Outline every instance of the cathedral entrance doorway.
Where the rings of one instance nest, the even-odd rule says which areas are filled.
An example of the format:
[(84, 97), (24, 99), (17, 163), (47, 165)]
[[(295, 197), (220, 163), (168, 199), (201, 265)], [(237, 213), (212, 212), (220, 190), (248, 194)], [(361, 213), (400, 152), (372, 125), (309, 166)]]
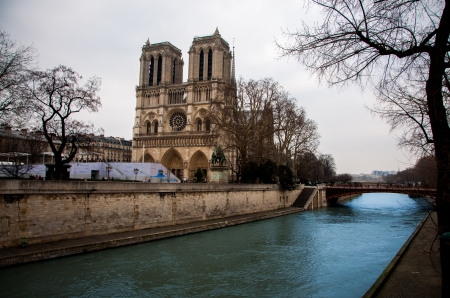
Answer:
[(144, 162), (149, 163), (154, 163), (155, 161), (153, 157), (148, 153), (145, 153), (144, 158)]
[(208, 165), (208, 160), (205, 154), (201, 151), (198, 151), (194, 153), (194, 154), (191, 158), (189, 164), (189, 179), (191, 180), (196, 179), (194, 175), (198, 168), (200, 168), (203, 172), (205, 177), (207, 177)]
[(162, 165), (166, 167), (173, 174), (178, 178), (182, 180), (183, 178), (183, 165), (182, 158), (179, 152), (171, 147), (164, 155), (162, 159)]

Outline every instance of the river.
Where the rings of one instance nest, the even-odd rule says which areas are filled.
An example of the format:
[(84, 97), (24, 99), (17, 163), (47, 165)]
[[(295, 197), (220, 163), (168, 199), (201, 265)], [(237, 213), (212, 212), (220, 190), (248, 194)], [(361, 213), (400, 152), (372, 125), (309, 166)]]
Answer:
[(2, 297), (308, 297), (361, 297), (372, 285), (427, 213), (427, 208), (404, 194), (364, 194), (348, 202), (336, 206), (200, 233), (113, 249), (4, 268), (0, 269), (0, 292)]

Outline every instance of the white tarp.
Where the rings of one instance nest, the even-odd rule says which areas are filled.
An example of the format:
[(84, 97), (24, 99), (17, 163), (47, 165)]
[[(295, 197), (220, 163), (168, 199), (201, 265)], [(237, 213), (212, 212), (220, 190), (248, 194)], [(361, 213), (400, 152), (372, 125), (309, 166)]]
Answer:
[[(141, 181), (171, 183), (179, 183), (182, 181), (170, 172), (160, 163), (128, 163), (112, 162), (108, 163), (100, 162), (86, 163), (76, 162), (72, 162), (70, 169), (70, 179), (91, 179), (91, 175), (94, 174), (96, 179), (100, 179), (104, 178), (107, 179), (108, 175), (106, 168), (111, 167), (109, 175), (110, 179), (113, 178), (117, 180), (136, 180)], [(27, 176), (31, 175), (45, 177), (46, 171), (45, 165), (41, 164), (37, 164), (29, 171)], [(138, 169), (137, 175), (134, 173), (134, 169)]]

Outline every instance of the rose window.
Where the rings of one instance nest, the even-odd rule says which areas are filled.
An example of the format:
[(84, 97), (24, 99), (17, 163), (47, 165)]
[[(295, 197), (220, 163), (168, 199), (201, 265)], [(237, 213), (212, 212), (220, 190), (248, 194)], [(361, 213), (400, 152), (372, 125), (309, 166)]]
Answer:
[(187, 119), (185, 114), (181, 112), (175, 112), (170, 118), (170, 126), (172, 127), (172, 131), (180, 131), (184, 129), (186, 127)]

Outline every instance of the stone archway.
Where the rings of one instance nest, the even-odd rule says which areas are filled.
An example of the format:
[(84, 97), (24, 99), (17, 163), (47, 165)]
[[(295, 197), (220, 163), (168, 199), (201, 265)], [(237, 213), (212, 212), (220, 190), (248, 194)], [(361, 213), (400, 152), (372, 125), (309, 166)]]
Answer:
[(183, 161), (181, 156), (179, 152), (173, 148), (170, 148), (164, 155), (161, 162), (163, 166), (164, 166), (174, 174), (177, 178), (182, 179), (183, 179)]
[[(147, 163), (154, 163), (155, 161), (155, 160), (147, 151), (144, 156), (144, 162)], [(141, 159), (138, 161), (142, 161), (142, 156)]]
[(201, 151), (199, 150), (194, 153), (191, 158), (189, 164), (189, 179), (194, 179), (194, 175), (198, 168), (202, 169), (203, 172), (205, 176), (206, 177), (208, 173), (208, 169), (209, 165), (208, 159), (205, 154)]

